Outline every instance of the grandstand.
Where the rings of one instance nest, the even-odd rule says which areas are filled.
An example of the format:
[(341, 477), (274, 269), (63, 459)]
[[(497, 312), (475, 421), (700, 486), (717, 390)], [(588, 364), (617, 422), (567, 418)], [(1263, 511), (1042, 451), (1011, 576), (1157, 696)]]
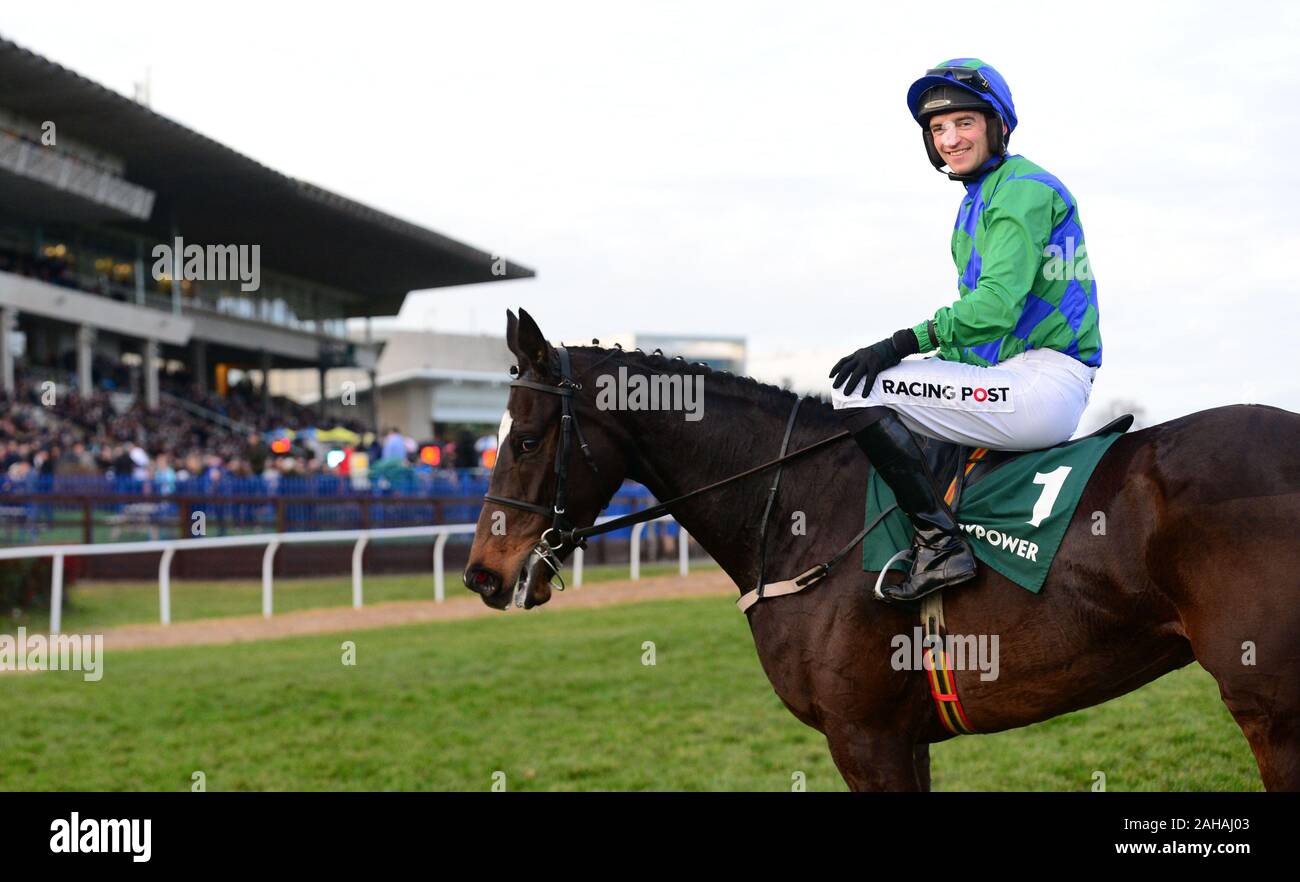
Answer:
[[(409, 291), (533, 277), (533, 270), (278, 172), (26, 49), (0, 38), (0, 546), (188, 538), (194, 512), (203, 511), (209, 536), (473, 522), (490, 477), (472, 433), (495, 427), (508, 390), (510, 357), (497, 337), (371, 331), (371, 320), (395, 317)], [(257, 575), (262, 551), (251, 548), (184, 552), (171, 566), (176, 577)], [(150, 578), (158, 570), (157, 552), (76, 559), (75, 572), (89, 578)], [(278, 573), (317, 574), (348, 569), (345, 548), (286, 550), (275, 559)], [(428, 570), (428, 543), (390, 546), (366, 566), (383, 571)], [(593, 561), (626, 559), (628, 528), (593, 542)], [(606, 511), (617, 515), (650, 504), (646, 489), (629, 482)], [(460, 427), (445, 457), (411, 448), (450, 427)], [(676, 528), (652, 524), (647, 534), (653, 559)], [(375, 380), (385, 342), (395, 341), (391, 375)], [(463, 563), (465, 543), (450, 543), (447, 565)], [(355, 403), (340, 400), (341, 379), (357, 391)], [(316, 372), (315, 391), (300, 387), (304, 368)], [(364, 320), (364, 334), (349, 333), (349, 320)]]
[(331, 370), (374, 374), (383, 342), (347, 338), (346, 320), (397, 315), (408, 291), (531, 277), (530, 269), (269, 168), (8, 40), (0, 39), (0, 446), (2, 487), (9, 493), (93, 488), (122, 491), (126, 481), (164, 485), (245, 478), (272, 484), (324, 471), (325, 445), (304, 443), (335, 428), (360, 448), (377, 445), (376, 416), (366, 401), (344, 416), (325, 417), (323, 395), (312, 409), (271, 394), (272, 373), (313, 369), (323, 394)]

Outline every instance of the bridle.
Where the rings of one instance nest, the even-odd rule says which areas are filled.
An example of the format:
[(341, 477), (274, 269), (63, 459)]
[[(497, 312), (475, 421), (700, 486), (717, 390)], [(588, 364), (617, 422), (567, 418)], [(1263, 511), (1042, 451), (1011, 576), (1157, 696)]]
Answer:
[[(553, 576), (561, 580), (557, 590), (565, 590), (560, 571), (561, 563), (555, 554), (567, 544), (584, 549), (586, 545), (585, 535), (577, 536), (578, 532), (566, 517), (566, 488), (568, 477), (568, 461), (572, 435), (576, 435), (585, 460), (593, 472), (599, 472), (572, 407), (573, 393), (582, 389), (582, 385), (572, 377), (570, 357), (565, 346), (558, 346), (554, 348), (561, 378), (558, 384), (551, 385), (520, 378), (513, 380), (509, 386), (526, 388), (560, 396), (562, 404), (560, 423), (560, 440), (555, 463), (556, 484), (553, 502), (550, 507), (494, 494), (485, 494), (484, 500), (551, 517), (552, 524), (541, 536), (532, 553), (551, 569)], [(551, 540), (552, 533), (557, 541)]]
[[(510, 383), (511, 388), (525, 388), (561, 396), (560, 439), (555, 463), (556, 485), (552, 505), (547, 506), (494, 494), (485, 494), (484, 500), (553, 518), (551, 526), (543, 532), (531, 554), (550, 568), (552, 575), (561, 581), (556, 590), (565, 590), (557, 552), (566, 547), (585, 548), (587, 538), (655, 519), (683, 501), (772, 468), (779, 468), (768, 495), (760, 541), (758, 598), (764, 595), (763, 571), (765, 567), (766, 524), (780, 480), (780, 466), (853, 435), (846, 430), (791, 453), (786, 452), (802, 398), (798, 397), (787, 421), (780, 457), (643, 510), (585, 527), (575, 527), (566, 516), (565, 504), (571, 436), (576, 435), (585, 460), (594, 473), (598, 470), (573, 408), (574, 393), (582, 390), (583, 386), (572, 377), (570, 355), (563, 345), (552, 347), (555, 355), (552, 366), (557, 368), (561, 379), (554, 385), (517, 378)], [(824, 577), (869, 531), (869, 526), (829, 560), (805, 572), (800, 578), (807, 584)], [(589, 371), (622, 350), (617, 348), (590, 367)], [(522, 588), (524, 579), (515, 597), (516, 606), (523, 606)], [(531, 570), (531, 559), (524, 570)]]

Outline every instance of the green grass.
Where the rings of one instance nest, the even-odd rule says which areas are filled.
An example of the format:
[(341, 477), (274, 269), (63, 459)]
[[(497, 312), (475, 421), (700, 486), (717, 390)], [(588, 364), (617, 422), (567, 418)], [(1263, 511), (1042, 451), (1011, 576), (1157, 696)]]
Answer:
[(1104, 774), (1106, 791), (1263, 791), (1258, 770), (1246, 739), (1220, 699), (1216, 681), (1195, 663), (1113, 701), (1024, 728), (986, 736), (960, 737), (932, 748), (932, 771), (940, 789), (957, 791), (998, 790), (1091, 790), (1096, 771)]
[[(84, 682), (79, 672), (0, 675), (0, 706), (10, 709), (0, 733), (0, 789), (189, 789), (193, 771), (203, 770), (209, 790), (316, 789), (487, 790), (496, 771), (504, 772), (509, 790), (789, 790), (792, 772), (804, 772), (809, 790), (844, 790), (821, 735), (797, 722), (778, 701), (760, 668), (746, 623), (729, 598), (713, 597), (562, 611), (542, 610), (460, 621), (236, 645), (110, 653), (100, 683)], [(1106, 772), (1108, 790), (1257, 790), (1260, 785), (1251, 754), (1205, 671), (1190, 667), (1114, 702), (1011, 733), (959, 738), (933, 748), (934, 785), (938, 790), (1015, 789), (1087, 791), (1095, 769)], [(341, 642), (356, 641), (357, 665), (341, 664)], [(656, 665), (642, 665), (643, 641), (656, 645)]]
[[(157, 623), (159, 619), (159, 595), (157, 582), (84, 582), (79, 583), (65, 596), (62, 629), (66, 633), (89, 632), (126, 624)], [(215, 617), (260, 615), (262, 607), (261, 580), (228, 580), (200, 582), (172, 580), (171, 614), (173, 622)], [(351, 574), (337, 577), (277, 578), (274, 583), (273, 608), (274, 613), (351, 605)], [(434, 599), (433, 573), (412, 575), (366, 575), (364, 582), (364, 603), (369, 604), (393, 601)], [(34, 610), (23, 615), (0, 615), (0, 633), (14, 633), (20, 624), (30, 632), (49, 628), (48, 610)], [(584, 566), (584, 585), (629, 577), (627, 564)], [(447, 570), (445, 589), (448, 597), (471, 596), (461, 584), (459, 571)], [(643, 577), (677, 573), (677, 564), (642, 564)], [(711, 561), (691, 562), (692, 573), (718, 567)], [(571, 580), (571, 573), (566, 568), (565, 577)]]

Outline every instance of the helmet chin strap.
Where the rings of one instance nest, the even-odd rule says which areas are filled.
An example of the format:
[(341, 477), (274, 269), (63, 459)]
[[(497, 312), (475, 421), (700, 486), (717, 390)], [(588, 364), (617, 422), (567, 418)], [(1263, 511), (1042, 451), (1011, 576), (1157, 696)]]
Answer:
[(989, 172), (993, 171), (1005, 161), (1007, 157), (1006, 152), (987, 161), (981, 167), (968, 174), (958, 174), (951, 171), (946, 173), (951, 180), (966, 183), (977, 181)]

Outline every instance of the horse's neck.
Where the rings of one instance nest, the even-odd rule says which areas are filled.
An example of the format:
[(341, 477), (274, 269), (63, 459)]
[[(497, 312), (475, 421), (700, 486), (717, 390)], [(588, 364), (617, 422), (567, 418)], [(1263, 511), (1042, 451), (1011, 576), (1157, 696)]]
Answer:
[[(735, 416), (711, 422), (717, 433), (703, 444), (697, 432), (688, 441), (682, 423), (668, 419), (664, 412), (632, 412), (638, 457), (628, 475), (646, 486), (661, 502), (740, 473), (778, 457), (793, 399), (781, 398), (782, 406), (763, 409), (751, 406), (727, 408)], [(845, 542), (861, 524), (837, 528), (844, 512), (839, 493), (853, 486), (865, 487), (866, 462), (852, 445), (836, 445), (784, 465), (777, 505), (773, 506), (767, 529), (765, 582), (791, 577), (833, 553), (826, 546)], [(744, 592), (757, 586), (761, 529), (768, 495), (776, 470), (769, 469), (673, 506), (672, 515)], [(787, 452), (792, 452), (840, 431), (811, 412), (818, 406), (809, 400), (803, 404)], [(792, 525), (792, 516), (798, 511), (801, 523)]]

